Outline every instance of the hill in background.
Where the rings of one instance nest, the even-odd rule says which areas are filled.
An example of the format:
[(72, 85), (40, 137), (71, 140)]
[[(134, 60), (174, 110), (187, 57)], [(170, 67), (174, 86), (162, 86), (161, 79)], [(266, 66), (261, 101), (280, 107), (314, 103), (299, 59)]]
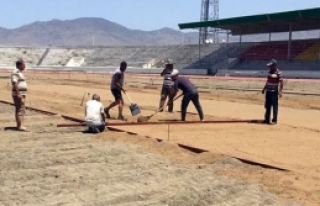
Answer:
[[(154, 45), (191, 44), (198, 44), (198, 31), (192, 32), (183, 32), (168, 28), (164, 28), (157, 30), (149, 31), (145, 31), (130, 29), (116, 23), (100, 18), (77, 18), (79, 19), (61, 21), (56, 19), (44, 22), (36, 22), (13, 29), (0, 28), (0, 45), (21, 46), (93, 46), (109, 46)], [(304, 38), (319, 38), (320, 31), (308, 31), (304, 32), (297, 32), (292, 36), (297, 39)], [(268, 41), (268, 34), (264, 34), (262, 35), (253, 35), (243, 37), (243, 41)], [(273, 34), (272, 40), (288, 40), (288, 34), (284, 33), (280, 34)], [(229, 40), (233, 42), (235, 41), (239, 41), (239, 37), (233, 37), (231, 36)], [(220, 40), (226, 39), (226, 36), (222, 36)]]

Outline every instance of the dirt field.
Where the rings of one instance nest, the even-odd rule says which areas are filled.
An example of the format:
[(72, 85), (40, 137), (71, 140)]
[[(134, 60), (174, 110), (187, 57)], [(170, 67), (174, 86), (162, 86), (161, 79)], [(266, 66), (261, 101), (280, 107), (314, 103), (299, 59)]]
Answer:
[[(251, 200), (235, 191), (239, 189), (231, 189), (232, 193), (240, 195), (225, 199), (239, 202), (225, 202), (217, 197), (215, 192), (203, 192), (207, 188), (215, 185), (207, 183), (210, 177), (223, 177), (231, 180), (261, 185), (265, 190), (278, 196), (279, 200), (300, 202), (309, 205), (320, 205), (320, 176), (319, 143), (320, 97), (284, 94), (280, 102), (279, 124), (275, 126), (270, 126), (250, 124), (181, 125), (177, 126), (171, 125), (168, 142), (168, 126), (142, 126), (120, 127), (123, 129), (145, 135), (166, 140), (165, 143), (158, 143), (154, 140), (140, 137), (133, 138), (121, 133), (106, 133), (98, 136), (102, 139), (107, 140), (108, 147), (122, 148), (119, 153), (135, 155), (136, 148), (155, 155), (163, 161), (171, 161), (185, 169), (181, 171), (184, 183), (169, 183), (167, 176), (171, 176), (167, 169), (164, 174), (157, 173), (152, 181), (159, 182), (155, 177), (165, 179), (165, 183), (160, 185), (157, 191), (165, 190), (165, 185), (169, 184), (168, 193), (161, 192), (161, 198), (153, 195), (152, 202), (145, 202), (141, 205), (157, 205), (161, 204), (174, 205), (187, 205), (187, 200), (199, 198), (207, 202), (202, 204), (198, 201), (199, 205), (215, 205), (217, 200), (227, 205), (252, 205), (257, 201), (265, 205), (269, 205), (263, 199)], [(84, 108), (80, 105), (83, 94), (89, 98), (94, 93), (101, 94), (103, 103), (106, 107), (112, 99), (109, 89), (110, 75), (68, 74), (26, 74), (30, 90), (26, 105), (83, 118)], [(233, 118), (250, 119), (261, 119), (264, 113), (263, 102), (263, 97), (259, 91), (248, 92), (238, 91), (225, 91), (217, 89), (222, 85), (242, 89), (262, 89), (263, 81), (207, 80), (192, 80), (201, 88), (211, 88), (211, 92), (201, 93), (201, 101), (207, 119), (229, 119)], [(141, 108), (144, 116), (153, 113), (159, 102), (159, 90), (156, 85), (161, 81), (154, 77), (143, 77), (127, 76), (128, 91), (132, 98)], [(286, 84), (287, 92), (301, 92), (316, 93), (320, 91), (320, 83), (305, 83), (288, 81)], [(225, 158), (224, 155), (248, 159), (288, 169), (292, 172), (283, 172), (242, 165), (234, 159)], [(177, 148), (176, 143), (181, 143), (209, 150), (211, 152), (195, 155)], [(1, 87), (0, 94), (2, 100), (11, 101), (9, 84), (9, 79), (0, 79)], [(105, 184), (84, 201), (91, 204), (91, 200), (97, 203), (99, 194), (110, 192)], [(151, 120), (158, 121), (169, 119), (179, 119), (180, 112), (170, 114), (165, 112), (157, 115)], [(152, 156), (148, 156), (138, 160), (162, 170), (161, 164)], [(207, 173), (196, 174), (193, 169), (196, 163), (202, 165)], [(83, 136), (87, 144), (99, 146), (101, 140), (93, 140)], [(136, 121), (136, 117), (131, 117), (127, 106), (125, 110), (125, 114), (129, 121)], [(137, 183), (138, 188), (148, 194), (147, 189), (153, 188), (152, 183), (147, 187), (142, 187)], [(57, 197), (67, 195), (67, 191), (50, 196), (57, 201)], [(160, 202), (173, 196), (178, 197), (181, 193), (181, 198), (174, 198), (174, 202)], [(198, 120), (197, 115), (188, 114), (187, 120)], [(180, 101), (176, 101), (175, 106), (175, 111), (179, 110)], [(131, 193), (123, 191), (115, 194), (120, 196)], [(128, 198), (114, 204), (128, 202), (132, 199)], [(193, 105), (189, 105), (189, 112), (195, 112)], [(76, 133), (70, 140), (76, 138), (83, 134)], [(247, 199), (253, 203), (244, 203), (242, 199)], [(72, 130), (81, 128), (65, 128), (61, 130)], [(85, 153), (89, 150), (84, 150), (80, 155), (90, 155)], [(58, 142), (65, 138), (56, 136)], [(230, 161), (227, 169), (224, 161)], [(117, 111), (113, 110), (111, 115), (115, 116)], [(24, 147), (17, 145), (12, 143), (12, 147)], [(42, 135), (54, 135), (49, 132)], [(11, 153), (15, 149), (3, 153)], [(101, 153), (112, 155), (105, 151)], [(112, 200), (102, 199), (102, 202)], [(125, 150), (132, 147), (132, 151)], [(191, 194), (198, 194), (194, 198)], [(9, 74), (0, 74), (4, 77)], [(190, 190), (185, 186), (190, 185)], [(35, 139), (40, 142), (39, 137)]]

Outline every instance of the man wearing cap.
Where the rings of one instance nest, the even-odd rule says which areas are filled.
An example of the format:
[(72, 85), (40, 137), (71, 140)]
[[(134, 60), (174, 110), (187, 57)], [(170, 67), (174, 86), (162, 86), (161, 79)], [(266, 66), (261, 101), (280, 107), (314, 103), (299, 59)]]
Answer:
[(109, 113), (110, 109), (118, 105), (118, 117), (117, 119), (125, 121), (126, 120), (122, 114), (124, 102), (122, 97), (122, 93), (120, 92), (125, 92), (127, 91), (123, 88), (124, 84), (124, 72), (125, 72), (127, 67), (127, 63), (124, 61), (123, 60), (120, 64), (120, 68), (117, 69), (112, 76), (111, 83), (111, 92), (116, 100), (113, 102), (107, 107), (104, 110), (107, 118), (110, 118), (110, 114)]
[(179, 76), (179, 71), (175, 68), (171, 74), (171, 77), (174, 82), (174, 91), (173, 98), (177, 93), (179, 89), (182, 90), (184, 96), (181, 103), (181, 121), (185, 121), (186, 117), (187, 108), (189, 104), (190, 101), (192, 101), (199, 115), (200, 119), (200, 121), (204, 121), (204, 116), (202, 108), (199, 100), (199, 96), (196, 86), (191, 83), (189, 79), (183, 76)]
[[(283, 77), (282, 73), (277, 67), (277, 62), (274, 58), (266, 65), (269, 67), (268, 78), (267, 76), (267, 81), (262, 91), (262, 94), (265, 94), (265, 110), (266, 108), (265, 117), (263, 123), (270, 124), (277, 124), (278, 118), (278, 100), (279, 96), (280, 98), (282, 97), (283, 83)], [(271, 107), (273, 108), (273, 117), (271, 122), (270, 123)]]
[[(173, 90), (173, 82), (170, 76), (173, 70), (173, 65), (174, 63), (172, 59), (167, 59), (165, 62), (165, 67), (160, 75), (163, 77), (163, 85), (161, 91), (161, 97), (159, 107), (159, 109), (163, 107), (167, 98), (168, 98), (168, 110), (169, 112), (173, 112)], [(160, 110), (161, 113), (164, 110)]]
[(92, 97), (92, 100), (87, 101), (85, 108), (85, 123), (89, 128), (88, 132), (89, 131), (91, 133), (99, 133), (104, 131), (105, 129), (105, 117), (104, 108), (101, 102), (100, 101), (100, 96), (96, 94), (95, 93)]

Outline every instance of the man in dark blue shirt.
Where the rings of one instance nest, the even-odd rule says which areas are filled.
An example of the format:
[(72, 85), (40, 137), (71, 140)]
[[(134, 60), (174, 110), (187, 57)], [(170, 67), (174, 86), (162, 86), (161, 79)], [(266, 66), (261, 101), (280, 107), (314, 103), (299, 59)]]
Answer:
[(199, 101), (199, 96), (196, 86), (191, 83), (189, 79), (183, 76), (179, 76), (179, 71), (175, 68), (171, 74), (171, 77), (174, 82), (174, 92), (173, 96), (177, 96), (176, 95), (179, 89), (182, 90), (184, 96), (182, 100), (181, 107), (181, 121), (185, 121), (187, 109), (188, 106), (190, 101), (192, 101), (199, 115), (201, 121), (204, 121), (204, 116), (202, 108)]

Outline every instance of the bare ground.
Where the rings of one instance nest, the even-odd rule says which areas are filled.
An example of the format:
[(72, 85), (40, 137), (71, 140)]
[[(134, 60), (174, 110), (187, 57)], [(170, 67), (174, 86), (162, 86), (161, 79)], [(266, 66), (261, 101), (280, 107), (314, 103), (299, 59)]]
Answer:
[[(242, 197), (247, 197), (244, 193), (230, 192), (237, 194), (240, 198), (227, 198), (227, 200), (240, 202), (226, 202), (217, 196), (220, 190), (225, 190), (226, 186), (216, 188), (210, 178), (221, 177), (235, 181), (231, 184), (238, 188), (238, 181), (247, 184), (258, 185), (265, 192), (276, 195), (279, 199), (272, 199), (271, 205), (278, 201), (285, 202), (291, 201), (304, 203), (311, 206), (320, 204), (320, 187), (319, 183), (320, 161), (315, 157), (319, 156), (317, 148), (319, 135), (318, 123), (319, 119), (318, 103), (320, 97), (310, 96), (285, 95), (281, 101), (280, 114), (281, 120), (278, 126), (272, 128), (260, 125), (224, 125), (188, 126), (170, 127), (170, 140), (160, 143), (153, 139), (148, 139), (141, 137), (133, 138), (123, 133), (105, 133), (97, 138), (77, 132), (80, 128), (57, 129), (52, 126), (52, 122), (64, 122), (59, 118), (48, 120), (45, 127), (32, 127), (33, 133), (40, 132), (42, 136), (36, 138), (35, 143), (31, 139), (29, 148), (47, 141), (58, 140), (50, 148), (56, 151), (57, 158), (65, 158), (66, 154), (57, 149), (64, 140), (75, 140), (76, 143), (68, 142), (63, 145), (71, 148), (85, 140), (84, 145), (94, 145), (90, 148), (76, 150), (78, 157), (75, 162), (79, 159), (88, 159), (89, 152), (94, 157), (95, 146), (107, 156), (112, 156), (112, 152), (101, 146), (122, 148), (120, 153), (141, 165), (145, 162), (155, 162), (149, 167), (160, 168), (165, 173), (150, 172), (160, 178), (154, 180), (161, 189), (155, 191), (165, 196), (153, 195), (146, 197), (156, 197), (153, 202), (142, 201), (141, 205), (188, 205), (187, 200), (194, 200), (200, 205), (252, 205), (256, 203), (241, 202)], [(57, 75), (38, 75), (28, 74), (30, 89), (27, 104), (36, 107), (83, 118), (83, 107), (79, 106), (84, 92), (92, 94), (97, 92), (102, 96), (104, 105), (108, 104), (112, 99), (108, 88), (109, 76), (100, 77), (96, 75), (71, 75), (63, 80)], [(259, 92), (230, 92), (216, 90), (209, 93), (201, 93), (201, 101), (206, 114), (206, 119), (224, 119), (237, 118), (254, 119), (259, 118), (263, 115), (262, 96)], [(159, 91), (151, 88), (147, 89), (137, 83), (137, 87), (129, 89), (130, 95), (141, 107), (144, 115), (151, 114), (157, 107), (159, 95)], [(121, 128), (153, 137), (167, 139), (167, 126), (162, 126), (146, 127), (121, 127)], [(291, 172), (282, 172), (244, 165), (229, 156), (247, 158), (288, 168)], [(210, 150), (210, 153), (194, 154), (177, 147), (176, 143), (183, 143)], [(4, 153), (12, 153), (21, 159), (25, 156), (19, 156), (15, 144), (20, 141), (17, 148), (25, 146), (19, 139), (32, 134), (18, 134), (17, 138), (12, 144), (12, 149)], [(89, 193), (91, 197), (85, 200), (87, 205), (91, 203), (89, 199), (95, 197), (93, 205), (97, 205), (101, 196), (112, 192), (105, 187), (98, 193)], [(300, 87), (292, 83), (292, 91), (310, 90), (317, 92), (318, 84), (301, 84)], [(1, 81), (1, 99), (11, 101), (6, 79)], [(153, 117), (154, 121), (179, 118), (179, 113), (171, 114), (165, 112)], [(161, 161), (178, 168), (183, 168), (182, 172), (176, 176), (162, 165)], [(148, 157), (140, 160), (132, 159), (135, 155), (136, 149)], [(240, 88), (247, 88), (250, 83), (235, 81), (232, 83)], [(118, 196), (132, 196), (133, 187), (129, 187), (128, 192), (119, 193)], [(140, 205), (129, 198), (120, 205)], [(59, 171), (69, 170), (73, 165), (71, 160), (65, 160), (68, 165)], [(86, 168), (76, 170), (83, 174), (93, 166), (87, 163)], [(69, 193), (60, 192), (58, 197), (75, 197)], [(130, 111), (124, 110), (130, 121), (135, 121), (135, 117), (130, 117)], [(27, 120), (28, 124), (35, 124), (37, 119), (33, 117)], [(187, 120), (197, 120), (198, 116), (189, 114)], [(137, 190), (144, 188), (138, 177)], [(117, 170), (124, 177), (126, 173), (133, 174), (128, 168), (122, 173)], [(261, 82), (251, 83), (256, 88), (261, 87)], [(155, 183), (151, 181), (148, 188), (156, 188)], [(260, 200), (260, 204), (268, 206), (268, 201)], [(5, 148), (10, 148), (10, 143), (1, 143)], [(172, 203), (163, 201), (171, 198), (175, 199)], [(62, 201), (52, 194), (52, 199)], [(117, 182), (125, 181), (124, 178), (118, 178)], [(17, 133), (5, 131), (9, 138), (11, 133)], [(198, 202), (200, 198), (208, 203)], [(190, 111), (194, 112), (194, 108), (190, 105)], [(116, 115), (116, 110), (112, 110), (112, 115)], [(136, 81), (129, 78), (128, 83)], [(144, 171), (152, 168), (145, 166)], [(220, 79), (216, 84), (223, 84)], [(61, 182), (69, 182), (65, 178)], [(75, 178), (75, 184), (80, 181)], [(51, 205), (58, 205), (56, 201)], [(24, 152), (30, 156), (35, 155)], [(99, 179), (104, 179), (98, 174)], [(51, 159), (44, 155), (45, 159)], [(214, 179), (220, 183), (220, 179)], [(197, 205), (195, 202), (189, 205)], [(96, 180), (95, 185), (100, 183)], [(181, 199), (186, 201), (181, 203)], [(108, 201), (113, 199), (101, 200)], [(196, 173), (200, 171), (205, 173)]]

